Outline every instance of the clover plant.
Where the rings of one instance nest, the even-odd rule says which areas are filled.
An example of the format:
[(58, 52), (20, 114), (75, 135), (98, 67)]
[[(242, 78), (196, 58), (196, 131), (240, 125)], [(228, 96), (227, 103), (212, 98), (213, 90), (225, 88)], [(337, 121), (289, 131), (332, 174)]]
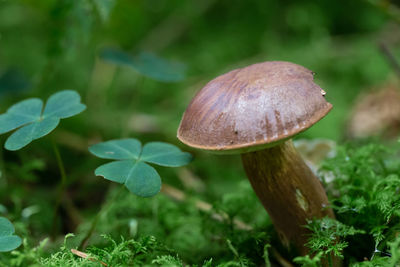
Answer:
[(125, 66), (129, 67), (133, 69), (144, 76), (149, 77), (155, 80), (165, 82), (177, 82), (183, 80), (185, 77), (185, 65), (181, 63), (177, 62), (170, 62), (152, 53), (142, 52), (134, 56), (119, 50), (112, 48), (106, 48), (101, 52), (100, 57), (104, 60), (119, 66)]
[(159, 175), (155, 169), (147, 163), (170, 167), (178, 167), (188, 164), (192, 158), (190, 154), (182, 151), (175, 146), (167, 143), (159, 142), (151, 142), (146, 144), (142, 147), (140, 141), (136, 139), (130, 138), (128, 139), (113, 140), (93, 145), (89, 149), (90, 152), (98, 157), (105, 159), (110, 159), (117, 160), (112, 162), (102, 165), (95, 170), (96, 175), (115, 182), (124, 184), (130, 191), (136, 195), (144, 197), (149, 197), (153, 196), (159, 192), (161, 188), (161, 180)]
[(13, 250), (17, 248), (21, 245), (22, 242), (20, 237), (16, 235), (14, 235), (15, 230), (13, 225), (8, 219), (4, 217), (0, 217), (0, 252), (5, 252)]
[(84, 104), (80, 103), (80, 97), (77, 92), (70, 90), (65, 90), (56, 93), (49, 97), (44, 108), (42, 100), (37, 98), (32, 98), (24, 100), (10, 107), (6, 113), (0, 115), (0, 134), (3, 134), (13, 130), (17, 129), (6, 141), (5, 148), (13, 151), (18, 150), (24, 147), (34, 140), (38, 139), (48, 134), (57, 127), (61, 119), (67, 118), (73, 116), (82, 112), (86, 107)]
[[(5, 143), (4, 147), (8, 150), (14, 151), (23, 148), (34, 140), (38, 139), (48, 134), (57, 127), (61, 119), (68, 118), (78, 114), (85, 110), (86, 106), (80, 102), (80, 96), (77, 92), (70, 90), (64, 90), (51, 95), (48, 99), (44, 107), (43, 102), (40, 98), (32, 98), (24, 100), (10, 107), (6, 113), (0, 115), (0, 134), (6, 133), (13, 130), (17, 129), (14, 133), (9, 136)], [(67, 178), (63, 162), (56, 143), (52, 140), (52, 144), (60, 172), (61, 178), (58, 195), (56, 200), (53, 221), (53, 233), (55, 233), (55, 229), (57, 214), (66, 185)]]

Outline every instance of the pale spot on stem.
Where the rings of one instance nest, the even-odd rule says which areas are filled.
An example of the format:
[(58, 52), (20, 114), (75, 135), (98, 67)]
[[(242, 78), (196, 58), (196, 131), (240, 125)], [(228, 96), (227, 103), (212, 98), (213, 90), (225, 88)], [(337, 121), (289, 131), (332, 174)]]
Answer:
[(308, 205), (307, 201), (299, 189), (296, 189), (296, 198), (299, 205), (304, 211), (307, 211), (308, 209)]

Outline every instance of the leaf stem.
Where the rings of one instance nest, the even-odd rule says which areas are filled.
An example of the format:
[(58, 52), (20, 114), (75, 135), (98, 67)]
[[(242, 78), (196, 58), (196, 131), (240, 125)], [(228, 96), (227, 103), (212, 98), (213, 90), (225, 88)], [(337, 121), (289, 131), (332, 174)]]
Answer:
[(109, 209), (114, 202), (119, 196), (123, 190), (125, 186), (123, 184), (119, 189), (117, 193), (108, 201), (107, 200), (101, 209), (93, 220), (88, 231), (85, 236), (82, 240), (78, 248), (78, 250), (83, 250), (85, 249), (87, 245), (89, 240), (93, 234), (101, 217), (108, 212)]
[(53, 149), (56, 157), (56, 159), (61, 176), (61, 186), (65, 186), (67, 182), (67, 178), (64, 165), (57, 145), (53, 138), (51, 138), (52, 144)]
[(0, 178), (3, 177), (5, 177), (4, 159), (3, 158), (3, 147), (0, 146)]
[(382, 42), (378, 44), (381, 51), (387, 60), (389, 64), (398, 77), (400, 78), (400, 64), (397, 60), (396, 58), (390, 50), (388, 46), (383, 42)]
[(328, 261), (329, 267), (333, 267), (333, 262), (332, 258), (333, 256), (331, 252), (328, 256)]
[(110, 101), (110, 102), (106, 104), (112, 103), (114, 103), (116, 102), (112, 100), (115, 98), (116, 91), (115, 88), (119, 77), (121, 72), (121, 67), (117, 67), (113, 73), (112, 76), (112, 78), (109, 85), (106, 90), (105, 95), (106, 95), (106, 99)]
[(57, 145), (53, 138), (51, 138), (52, 147), (54, 152), (61, 177), (61, 181), (59, 184), (57, 192), (57, 196), (55, 204), (54, 213), (53, 218), (51, 235), (53, 240), (55, 238), (56, 232), (57, 216), (58, 212), (64, 193), (67, 182), (67, 178), (63, 161)]

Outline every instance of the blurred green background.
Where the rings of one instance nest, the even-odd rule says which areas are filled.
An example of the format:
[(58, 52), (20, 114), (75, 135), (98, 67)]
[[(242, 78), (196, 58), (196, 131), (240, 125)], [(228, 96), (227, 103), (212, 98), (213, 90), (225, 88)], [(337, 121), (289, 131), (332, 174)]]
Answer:
[[(161, 129), (158, 133), (173, 142), (180, 117), (191, 98), (206, 82), (219, 75), (232, 69), (267, 60), (283, 60), (295, 62), (317, 72), (316, 80), (328, 93), (327, 98), (336, 108), (323, 121), (306, 133), (307, 137), (324, 137), (337, 140), (342, 136), (344, 124), (355, 97), (359, 92), (384, 83), (393, 72), (377, 46), (380, 41), (388, 44), (394, 53), (398, 54), (399, 30), (397, 23), (400, 19), (397, 7), (388, 1), (220, 1), (213, 0), (195, 1), (170, 1), (162, 0), (140, 1), (87, 0), (77, 1), (12, 1), (2, 0), (0, 4), (0, 72), (1, 78), (0, 88), (8, 95), (2, 94), (2, 106), (22, 97), (33, 95), (46, 96), (53, 92), (67, 88), (79, 90), (89, 107), (87, 115), (96, 130), (88, 134), (100, 134), (108, 137), (137, 135), (138, 123), (132, 122), (137, 114), (144, 121), (154, 119)], [(164, 83), (147, 77), (128, 67), (118, 67), (98, 58), (102, 51), (108, 48), (121, 50), (131, 55), (150, 52), (169, 61), (180, 62), (186, 66), (186, 75), (176, 82)]]
[[(92, 173), (101, 161), (87, 154), (87, 146), (100, 141), (128, 137), (139, 138), (142, 142), (155, 141), (170, 142), (194, 154), (195, 160), (187, 169), (201, 181), (202, 189), (187, 187), (178, 177), (183, 176), (176, 170), (159, 170), (164, 181), (210, 202), (221, 201), (223, 195), (243, 188), (244, 175), (239, 157), (231, 156), (222, 157), (193, 150), (179, 143), (176, 133), (182, 114), (195, 93), (213, 78), (233, 69), (268, 60), (290, 61), (304, 66), (316, 72), (315, 80), (327, 93), (326, 99), (335, 107), (326, 118), (300, 136), (306, 138), (327, 138), (340, 142), (346, 140), (346, 124), (359, 94), (395, 82), (394, 71), (379, 48), (379, 43), (384, 43), (396, 57), (400, 58), (400, 1), (378, 0), (363, 1), (301, 0), (295, 1), (283, 0), (202, 0), (196, 1), (174, 0), (0, 0), (0, 113), (4, 113), (11, 104), (28, 97), (46, 98), (55, 92), (65, 89), (77, 90), (88, 108), (84, 113), (62, 122), (59, 128), (50, 136), (34, 142), (18, 153), (0, 152), (0, 200), (18, 220), (23, 221), (22, 211), (27, 207), (40, 206), (40, 212), (36, 211), (27, 232), (36, 237), (46, 236), (52, 220), (42, 220), (52, 216), (51, 202), (59, 176), (56, 162), (51, 150), (50, 139), (54, 138), (60, 144), (69, 179), (68, 195), (83, 217), (89, 218), (98, 211), (110, 184)], [(77, 224), (60, 222), (60, 233), (75, 231)], [(245, 222), (264, 221), (262, 213), (244, 217)], [(153, 235), (161, 234), (148, 225), (139, 229)], [(183, 250), (196, 247), (198, 240), (191, 240), (191, 244), (181, 245)], [(157, 196), (149, 208), (164, 201)], [(244, 191), (252, 192), (246, 183)], [(1, 145), (5, 140), (5, 136), (0, 136)], [(100, 227), (99, 232), (108, 230)]]

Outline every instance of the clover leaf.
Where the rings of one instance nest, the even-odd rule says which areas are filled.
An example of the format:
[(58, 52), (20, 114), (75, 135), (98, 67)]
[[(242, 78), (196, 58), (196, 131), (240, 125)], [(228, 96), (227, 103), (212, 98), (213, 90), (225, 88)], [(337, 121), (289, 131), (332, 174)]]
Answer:
[(185, 165), (191, 161), (192, 157), (189, 153), (183, 152), (175, 146), (167, 143), (159, 142), (151, 142), (146, 144), (142, 147), (141, 142), (134, 138), (125, 139), (113, 140), (93, 145), (89, 149), (90, 152), (100, 158), (117, 160), (102, 165), (95, 170), (96, 175), (115, 182), (124, 184), (131, 192), (139, 196), (146, 197), (150, 197), (155, 195), (161, 190), (161, 178), (155, 169), (147, 163), (170, 167), (177, 167)]
[(15, 235), (14, 234), (15, 230), (14, 227), (10, 221), (4, 217), (0, 217), (0, 252), (5, 252), (13, 250), (20, 246), (22, 242), (20, 237)]
[(41, 99), (35, 98), (24, 100), (10, 107), (6, 113), (0, 115), (0, 134), (2, 134), (17, 129), (6, 141), (5, 146), (6, 149), (14, 151), (22, 148), (34, 140), (42, 137), (54, 130), (62, 119), (70, 117), (80, 113), (87, 107), (80, 102), (80, 97), (77, 92), (70, 90), (65, 90), (56, 93), (50, 96), (44, 108), (43, 107), (43, 103)]
[(119, 50), (111, 48), (106, 48), (101, 52), (100, 57), (104, 60), (112, 63), (118, 65), (130, 67), (138, 72), (143, 75), (159, 81), (166, 82), (176, 82), (185, 79), (185, 65), (181, 63), (177, 62), (170, 62), (152, 53), (142, 52), (134, 56)]

